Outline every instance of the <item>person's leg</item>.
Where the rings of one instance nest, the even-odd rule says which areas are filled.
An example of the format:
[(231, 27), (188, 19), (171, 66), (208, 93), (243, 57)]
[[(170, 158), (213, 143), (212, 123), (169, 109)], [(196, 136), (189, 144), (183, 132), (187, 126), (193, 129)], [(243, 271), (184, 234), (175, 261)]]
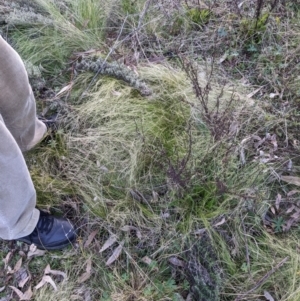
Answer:
[(8, 240), (16, 239), (29, 244), (35, 244), (38, 248), (43, 249), (52, 250), (61, 249), (69, 245), (76, 237), (76, 233), (74, 227), (67, 219), (55, 217), (42, 212), (35, 208), (36, 202), (36, 193), (22, 153), (15, 140), (7, 128), (0, 114), (0, 209), (0, 238)]
[(36, 193), (28, 170), (22, 152), (28, 150), (38, 143), (43, 137), (47, 129), (44, 123), (43, 123), (36, 118), (36, 113), (35, 100), (28, 79), (27, 73), (20, 57), (0, 36), (0, 238), (9, 240), (16, 239), (25, 242), (29, 244), (34, 243), (40, 248), (52, 250), (63, 248), (76, 238), (76, 233), (73, 226), (67, 219), (59, 218), (46, 214), (35, 209), (36, 201)]
[(35, 209), (36, 195), (32, 181), (22, 154), (17, 144), (11, 134), (6, 127), (3, 121), (0, 116), (0, 189), (0, 238), (9, 240), (16, 239), (28, 235), (34, 230), (39, 218), (39, 211)]
[(14, 49), (0, 36), (0, 112), (7, 128), (8, 128), (22, 151), (28, 150), (38, 143), (43, 137), (47, 130), (45, 124), (36, 118), (36, 106), (34, 96), (30, 85), (28, 79), (27, 73), (23, 63), (20, 57)]

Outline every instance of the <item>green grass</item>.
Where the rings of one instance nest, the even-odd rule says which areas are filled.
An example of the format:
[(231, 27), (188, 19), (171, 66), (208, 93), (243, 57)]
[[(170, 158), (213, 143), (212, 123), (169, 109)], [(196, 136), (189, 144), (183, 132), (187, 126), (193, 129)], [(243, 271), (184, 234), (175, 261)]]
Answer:
[[(226, 1), (206, 7), (179, 5), (158, 7), (147, 1), (81, 1), (65, 1), (58, 5), (49, 1), (37, 0), (49, 22), (8, 26), (9, 35), (22, 57), (39, 68), (46, 87), (53, 95), (72, 82), (72, 87), (57, 98), (49, 97), (36, 87), (38, 108), (59, 111), (60, 129), (25, 156), (36, 190), (40, 207), (71, 218), (79, 229), (80, 233), (77, 244), (62, 252), (48, 253), (43, 257), (23, 261), (33, 276), (30, 282), (33, 287), (39, 282), (48, 263), (55, 269), (65, 271), (70, 278), (64, 282), (53, 276), (59, 288), (55, 293), (50, 286), (34, 291), (34, 300), (84, 300), (119, 301), (135, 300), (142, 301), (188, 300), (188, 295), (195, 300), (259, 300), (266, 290), (276, 300), (298, 300), (300, 296), (299, 285), (298, 227), (281, 234), (262, 225), (266, 214), (280, 193), (287, 203), (296, 203), (286, 193), (296, 188), (279, 182), (280, 175), (290, 175), (286, 168), (289, 158), (293, 161), (292, 175), (297, 176), (298, 157), (297, 152), (298, 113), (296, 68), (298, 35), (297, 11), (287, 5), (271, 9), (265, 2), (261, 10), (247, 3), (242, 4), (239, 12)], [(142, 95), (132, 82), (106, 75), (76, 70), (76, 61), (93, 59), (93, 55), (117, 64), (122, 68), (131, 68), (152, 92), (149, 96)], [(78, 283), (89, 259), (93, 262), (90, 278), (82, 283)], [(107, 261), (119, 244), (123, 244), (122, 252), (113, 264), (106, 266)], [(257, 146), (258, 137), (265, 138), (267, 133), (276, 133), (278, 147), (274, 151), (274, 141), (267, 139)], [(111, 235), (116, 235), (116, 242), (102, 253), (100, 249)], [(0, 254), (4, 258), (12, 246), (1, 241)], [(88, 247), (83, 246), (94, 229), (95, 237)], [(262, 162), (262, 157), (275, 154), (278, 158)], [(22, 255), (14, 253), (11, 265)], [(26, 253), (26, 248), (18, 243), (17, 248)], [(280, 96), (269, 98), (277, 89)], [(282, 65), (289, 54), (289, 65)], [(12, 277), (8, 285), (17, 285)], [(5, 296), (10, 289), (6, 288), (0, 297)], [(248, 95), (261, 87), (252, 98)], [(281, 267), (276, 266), (287, 257)], [(0, 280), (8, 278), (0, 273)]]

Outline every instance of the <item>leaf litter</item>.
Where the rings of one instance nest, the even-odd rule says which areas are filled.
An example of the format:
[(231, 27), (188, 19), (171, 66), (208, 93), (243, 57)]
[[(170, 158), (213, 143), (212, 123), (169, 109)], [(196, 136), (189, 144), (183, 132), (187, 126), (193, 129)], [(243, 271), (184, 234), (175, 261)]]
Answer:
[(274, 299), (268, 291), (264, 291), (264, 297), (269, 301), (276, 301)]
[(279, 160), (281, 158), (274, 153), (278, 150), (278, 145), (277, 138), (276, 134), (271, 135), (270, 133), (266, 133), (265, 137), (261, 138), (259, 135), (254, 135), (248, 136), (241, 141), (239, 149), (239, 154), (242, 165), (246, 165), (246, 159), (245, 150), (251, 148), (255, 150), (256, 154), (252, 156), (254, 162), (258, 162), (262, 164), (272, 163)]
[(27, 258), (30, 259), (28, 258), (35, 257), (44, 256), (46, 252), (45, 250), (41, 250), (37, 248), (33, 243), (31, 246), (30, 244), (29, 250), (27, 254)]
[(94, 230), (94, 231), (89, 234), (91, 235), (89, 235), (87, 240), (84, 245), (84, 248), (88, 248), (88, 247), (92, 242), (99, 231), (98, 230)]
[(67, 280), (67, 274), (64, 272), (57, 270), (53, 270), (51, 269), (49, 263), (45, 269), (44, 273), (47, 275), (47, 274), (51, 274), (57, 276), (58, 276), (58, 275), (63, 277), (64, 280)]
[(295, 186), (300, 186), (300, 177), (290, 176), (281, 176), (281, 180), (290, 184), (297, 185)]
[[(25, 262), (26, 266), (33, 257), (38, 256), (43, 256), (46, 252), (43, 250), (39, 250), (35, 245), (31, 245), (27, 250), (28, 252), (26, 257), (25, 252), (21, 251), (18, 253), (21, 257), (16, 262), (12, 269), (9, 265), (14, 255), (13, 251), (8, 253), (3, 261), (4, 263), (4, 268), (6, 271), (6, 280), (5, 280), (7, 284), (12, 280), (14, 280), (14, 285), (6, 285), (18, 296), (18, 300), (31, 300), (33, 296), (34, 292), (32, 290), (32, 284), (30, 281), (32, 277), (27, 267), (24, 266), (24, 258), (27, 259), (27, 263)], [(52, 278), (52, 276), (59, 277), (64, 280), (67, 280), (67, 274), (62, 271), (56, 270), (51, 270), (49, 263), (44, 270), (44, 274), (42, 278), (34, 288), (36, 291), (42, 287), (47, 283), (51, 285), (54, 290), (58, 290), (57, 286), (55, 282)], [(1, 288), (1, 291), (5, 291), (5, 286)]]
[(24, 300), (24, 301), (28, 300), (32, 300), (31, 299), (33, 295), (33, 293), (30, 286), (27, 291), (24, 293), (23, 294), (20, 290), (13, 286), (9, 286), (18, 296), (20, 301)]
[(79, 277), (77, 281), (78, 283), (82, 283), (89, 279), (91, 275), (92, 266), (92, 262), (91, 258), (89, 258), (86, 263), (86, 271)]
[(116, 242), (117, 242), (117, 236), (113, 234), (106, 240), (106, 241), (102, 247), (99, 252), (101, 253), (110, 247)]
[(142, 239), (142, 235), (140, 231), (137, 227), (127, 225), (125, 226), (124, 226), (120, 229), (123, 231), (127, 232), (134, 231), (136, 232), (136, 236), (140, 239)]
[(61, 271), (51, 269), (49, 264), (48, 264), (45, 269), (44, 272), (44, 276), (43, 276), (41, 281), (35, 286), (36, 291), (37, 290), (43, 287), (47, 283), (51, 285), (56, 292), (58, 290), (57, 286), (52, 278), (49, 274), (51, 274), (55, 276), (60, 276), (64, 279), (62, 280), (67, 280), (67, 274)]
[(300, 192), (300, 191), (296, 190), (291, 190), (293, 191), (288, 192), (285, 197), (278, 193), (276, 198), (273, 202), (276, 204), (273, 206), (271, 206), (264, 216), (263, 221), (265, 227), (269, 233), (287, 232), (293, 227), (298, 226), (300, 219), (300, 201), (297, 200), (297, 198), (292, 198), (292, 196)]
[(124, 243), (124, 241), (122, 241), (119, 245), (113, 252), (113, 253), (109, 258), (106, 263), (106, 266), (109, 266), (118, 259), (122, 252), (123, 247)]
[(36, 291), (37, 290), (41, 288), (46, 284), (48, 283), (52, 286), (55, 291), (57, 291), (58, 290), (56, 285), (53, 280), (49, 275), (44, 275), (42, 279), (35, 287)]
[(182, 268), (186, 267), (186, 263), (182, 260), (174, 256), (171, 257), (167, 260), (173, 265), (179, 267), (184, 267)]

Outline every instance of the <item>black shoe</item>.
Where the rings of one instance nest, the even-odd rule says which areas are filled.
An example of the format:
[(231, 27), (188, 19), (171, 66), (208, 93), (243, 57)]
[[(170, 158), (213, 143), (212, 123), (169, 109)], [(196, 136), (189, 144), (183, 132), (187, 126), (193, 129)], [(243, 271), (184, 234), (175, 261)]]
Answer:
[(29, 235), (16, 240), (30, 244), (35, 244), (38, 249), (51, 250), (58, 250), (68, 246), (70, 243), (76, 239), (76, 232), (72, 224), (67, 219), (55, 217), (47, 213), (40, 211), (40, 217), (36, 227), (33, 232)]
[(50, 133), (55, 133), (57, 131), (58, 127), (58, 113), (55, 113), (47, 118), (43, 116), (38, 116), (38, 119), (43, 122), (46, 126), (48, 131), (52, 132)]

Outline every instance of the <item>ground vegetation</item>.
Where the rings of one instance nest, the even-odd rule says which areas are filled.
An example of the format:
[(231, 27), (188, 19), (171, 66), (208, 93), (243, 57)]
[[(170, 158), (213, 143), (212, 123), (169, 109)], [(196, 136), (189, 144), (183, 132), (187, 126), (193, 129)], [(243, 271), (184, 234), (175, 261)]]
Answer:
[(43, 143), (24, 155), (37, 191), (39, 208), (72, 218), (79, 232), (78, 240), (66, 250), (57, 252), (44, 252), (17, 242), (0, 242), (0, 300), (25, 300), (178, 301), (299, 300), (300, 243), (299, 164), (299, 29), (300, 2), (283, 0), (230, 1), (198, 0), (66, 0), (0, 1), (0, 32), (17, 50), (24, 60), (37, 101), (39, 115), (46, 117), (56, 116), (57, 131), (49, 132)]

